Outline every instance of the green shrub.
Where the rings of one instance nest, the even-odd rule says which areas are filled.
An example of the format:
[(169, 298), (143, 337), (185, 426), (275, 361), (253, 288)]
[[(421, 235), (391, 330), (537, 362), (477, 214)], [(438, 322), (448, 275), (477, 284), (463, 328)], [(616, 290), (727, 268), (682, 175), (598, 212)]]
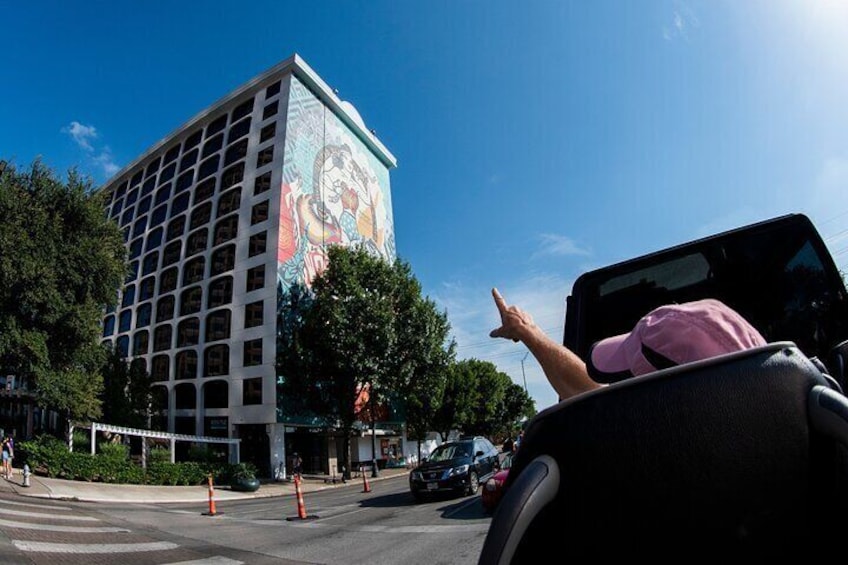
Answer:
[(148, 456), (147, 458), (148, 464), (152, 463), (163, 462), (170, 462), (170, 449), (161, 447), (152, 447), (148, 452)]
[(129, 460), (129, 446), (119, 443), (108, 442), (100, 444), (99, 449), (99, 454), (103, 457), (111, 460), (113, 459), (118, 461)]

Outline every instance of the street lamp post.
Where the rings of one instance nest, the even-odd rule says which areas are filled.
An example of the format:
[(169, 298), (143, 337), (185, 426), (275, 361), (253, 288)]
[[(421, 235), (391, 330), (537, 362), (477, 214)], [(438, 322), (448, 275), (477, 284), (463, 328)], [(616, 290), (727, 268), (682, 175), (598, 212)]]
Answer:
[(525, 393), (529, 394), (527, 390), (526, 377), (524, 365), (524, 363), (526, 359), (530, 352), (528, 351), (522, 359), (521, 362), (522, 372), (524, 385)]

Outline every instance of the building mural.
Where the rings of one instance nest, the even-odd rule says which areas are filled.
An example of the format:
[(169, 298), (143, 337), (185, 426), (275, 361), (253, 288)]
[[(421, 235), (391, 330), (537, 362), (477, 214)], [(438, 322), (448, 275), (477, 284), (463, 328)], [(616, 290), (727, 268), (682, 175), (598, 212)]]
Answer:
[(280, 223), (278, 250), (278, 285), (285, 289), (297, 282), (308, 285), (326, 266), (326, 249), (331, 244), (361, 245), (393, 261), (396, 255), (388, 170), (346, 125), (297, 79), (291, 77), (281, 192)]

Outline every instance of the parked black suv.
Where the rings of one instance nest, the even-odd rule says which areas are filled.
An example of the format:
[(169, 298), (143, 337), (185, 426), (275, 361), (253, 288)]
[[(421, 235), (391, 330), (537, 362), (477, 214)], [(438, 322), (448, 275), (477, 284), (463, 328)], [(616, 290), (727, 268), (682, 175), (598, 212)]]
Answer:
[(498, 469), (498, 449), (485, 437), (474, 437), (445, 443), (437, 447), (419, 466), (412, 470), (409, 476), (410, 491), (419, 503), (426, 494), (449, 491), (472, 495), (476, 494), (480, 485), (490, 478)]

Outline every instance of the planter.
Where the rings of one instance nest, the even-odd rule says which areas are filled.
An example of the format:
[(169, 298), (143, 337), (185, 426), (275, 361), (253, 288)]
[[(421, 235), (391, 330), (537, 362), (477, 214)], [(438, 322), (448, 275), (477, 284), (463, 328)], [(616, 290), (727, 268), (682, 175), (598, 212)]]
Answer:
[(260, 481), (256, 478), (233, 478), (230, 483), (231, 490), (243, 492), (253, 492), (259, 489), (260, 485)]

